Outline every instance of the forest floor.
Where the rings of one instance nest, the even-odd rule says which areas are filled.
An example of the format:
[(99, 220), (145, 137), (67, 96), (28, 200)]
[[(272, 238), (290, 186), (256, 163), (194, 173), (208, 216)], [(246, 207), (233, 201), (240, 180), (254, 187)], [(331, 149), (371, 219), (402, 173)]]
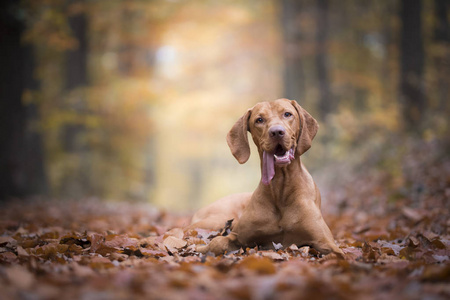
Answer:
[[(90, 199), (80, 201), (20, 200), (3, 203), (0, 208), (0, 299), (163, 299), (450, 299), (450, 213), (448, 200), (450, 196), (450, 161), (446, 156), (435, 159), (423, 159), (420, 163), (406, 162), (418, 160), (406, 157), (403, 179), (393, 186), (391, 177), (382, 173), (354, 176), (352, 181), (328, 194), (332, 206), (337, 208), (324, 215), (340, 247), (346, 255), (346, 260), (340, 260), (332, 255), (322, 256), (311, 248), (288, 245), (277, 250), (262, 250), (255, 247), (219, 256), (203, 255), (195, 252), (195, 245), (206, 243), (220, 232), (200, 231), (183, 232), (182, 228), (189, 223), (189, 216), (162, 211), (147, 204), (113, 203)], [(422, 151), (429, 154), (430, 150), (425, 147)]]

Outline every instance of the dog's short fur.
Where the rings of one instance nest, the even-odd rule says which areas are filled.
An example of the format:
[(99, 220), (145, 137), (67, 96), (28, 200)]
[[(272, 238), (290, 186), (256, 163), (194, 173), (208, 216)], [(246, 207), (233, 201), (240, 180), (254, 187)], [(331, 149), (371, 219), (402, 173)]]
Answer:
[(295, 101), (279, 99), (272, 102), (260, 102), (250, 109), (238, 120), (227, 135), (227, 141), (232, 153), (241, 165), (250, 157), (250, 149), (247, 134), (249, 130), (257, 147), (261, 161), (262, 179), (256, 190), (252, 193), (232, 195), (221, 199), (197, 212), (194, 216), (189, 228), (220, 229), (229, 220), (234, 219), (231, 233), (227, 236), (217, 236), (208, 245), (197, 247), (198, 251), (204, 253), (211, 252), (218, 254), (248, 246), (253, 247), (257, 245), (270, 247), (274, 243), (280, 243), (284, 246), (295, 244), (299, 246), (309, 245), (324, 254), (333, 253), (343, 258), (343, 252), (336, 245), (330, 230), (321, 215), (321, 199), (319, 191), (311, 176), (301, 162), (300, 156), (309, 149), (318, 129), (318, 122)]

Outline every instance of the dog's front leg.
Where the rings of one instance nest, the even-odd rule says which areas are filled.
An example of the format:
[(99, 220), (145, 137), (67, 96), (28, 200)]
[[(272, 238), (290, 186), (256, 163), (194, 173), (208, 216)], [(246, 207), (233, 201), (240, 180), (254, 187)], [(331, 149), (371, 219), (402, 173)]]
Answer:
[(240, 247), (239, 243), (238, 243), (236, 234), (232, 232), (227, 236), (218, 236), (212, 239), (210, 243), (208, 245), (202, 246), (197, 246), (196, 251), (205, 254), (209, 252), (216, 254), (214, 255), (224, 254), (222, 253), (238, 250)]

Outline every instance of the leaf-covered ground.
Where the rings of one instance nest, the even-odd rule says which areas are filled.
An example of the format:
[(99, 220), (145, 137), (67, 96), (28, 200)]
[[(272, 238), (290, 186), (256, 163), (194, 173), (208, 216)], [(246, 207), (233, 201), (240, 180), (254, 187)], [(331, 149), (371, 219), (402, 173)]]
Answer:
[(201, 255), (195, 252), (195, 245), (205, 243), (221, 232), (197, 231), (184, 232), (181, 228), (188, 224), (190, 217), (160, 211), (148, 205), (123, 203), (104, 203), (94, 199), (75, 202), (49, 201), (14, 201), (0, 205), (0, 299), (280, 299), (450, 299), (450, 240), (449, 229), (450, 163), (448, 159), (437, 159), (421, 164), (410, 164), (398, 189), (388, 182), (389, 176), (371, 173), (366, 176), (361, 176), (329, 195), (331, 205), (337, 206), (335, 213), (324, 215), (338, 243), (346, 254), (346, 260), (338, 260), (332, 255), (322, 256), (308, 247), (299, 248), (294, 245), (274, 245), (277, 250), (264, 250), (254, 247), (217, 257)]

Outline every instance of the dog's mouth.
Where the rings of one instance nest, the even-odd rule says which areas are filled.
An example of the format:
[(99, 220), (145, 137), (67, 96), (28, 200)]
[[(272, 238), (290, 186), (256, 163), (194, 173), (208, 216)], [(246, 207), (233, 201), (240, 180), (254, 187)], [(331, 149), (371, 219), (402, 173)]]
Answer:
[(294, 148), (292, 148), (286, 151), (280, 144), (278, 144), (274, 152), (275, 164), (280, 165), (285, 165), (290, 163), (294, 158)]
[(275, 165), (280, 166), (284, 166), (290, 164), (293, 159), (294, 161), (294, 155), (295, 151), (294, 147), (288, 150), (285, 150), (282, 145), (278, 144), (273, 152), (269, 152), (263, 151), (263, 155), (262, 178), (262, 182), (267, 186), (273, 178), (275, 174)]

